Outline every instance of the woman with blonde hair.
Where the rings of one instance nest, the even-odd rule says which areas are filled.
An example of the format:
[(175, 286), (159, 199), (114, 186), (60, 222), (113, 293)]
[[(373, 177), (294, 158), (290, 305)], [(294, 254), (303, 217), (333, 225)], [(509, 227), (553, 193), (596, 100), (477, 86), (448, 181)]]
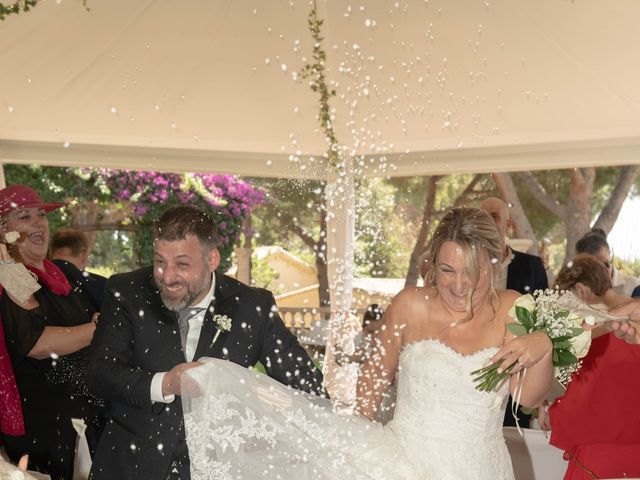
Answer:
[[(407, 287), (399, 293), (385, 312), (378, 335), (385, 354), (368, 358), (361, 370), (357, 391), (357, 416), (335, 415), (330, 402), (293, 393), (265, 378), (248, 375), (236, 367), (217, 360), (207, 361), (204, 366), (192, 369), (187, 374), (205, 396), (189, 398), (185, 422), (193, 469), (208, 465), (227, 468), (246, 478), (266, 478), (277, 472), (279, 478), (326, 480), (335, 478), (400, 480), (452, 478), (514, 479), (513, 469), (501, 430), (508, 391), (515, 391), (520, 376), (522, 405), (534, 406), (544, 398), (552, 381), (552, 342), (544, 333), (530, 333), (515, 338), (505, 327), (511, 320), (508, 313), (519, 293), (494, 289), (493, 282), (500, 245), (495, 225), (488, 213), (475, 208), (458, 208), (447, 212), (434, 233), (429, 257), (430, 269), (426, 287)], [(489, 392), (478, 390), (471, 373), (492, 361), (500, 361), (502, 370), (513, 365), (511, 379)], [(398, 392), (394, 417), (385, 426), (369, 421), (374, 418), (383, 394), (397, 372)], [(261, 427), (246, 431), (244, 418), (261, 418)], [(229, 437), (239, 437), (246, 447), (226, 448)], [(206, 478), (206, 470), (192, 471), (193, 479)]]

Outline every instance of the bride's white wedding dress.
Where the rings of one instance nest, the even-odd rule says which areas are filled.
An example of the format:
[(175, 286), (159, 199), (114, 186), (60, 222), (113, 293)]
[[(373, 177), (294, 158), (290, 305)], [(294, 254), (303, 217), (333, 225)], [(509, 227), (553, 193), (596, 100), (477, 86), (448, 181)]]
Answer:
[(193, 480), (251, 480), (263, 478), (288, 480), (371, 479), (401, 480), (478, 479), (494, 480), (514, 478), (510, 459), (502, 434), (502, 425), (508, 388), (506, 381), (496, 392), (487, 393), (475, 390), (470, 372), (484, 366), (498, 348), (489, 348), (464, 356), (437, 340), (421, 340), (405, 346), (400, 356), (397, 402), (394, 418), (385, 426), (334, 410), (329, 401), (288, 388), (263, 375), (222, 360), (204, 359), (204, 366), (189, 370), (189, 376), (196, 381), (200, 394), (182, 400), (185, 406), (185, 421)]

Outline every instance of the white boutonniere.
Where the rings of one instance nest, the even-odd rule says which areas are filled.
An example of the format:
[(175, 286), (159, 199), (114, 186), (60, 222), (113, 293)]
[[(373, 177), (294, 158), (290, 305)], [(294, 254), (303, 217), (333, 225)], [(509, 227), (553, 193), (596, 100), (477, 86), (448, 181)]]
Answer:
[(212, 319), (216, 326), (217, 330), (211, 343), (209, 348), (212, 348), (217, 340), (221, 332), (225, 332), (230, 331), (232, 323), (232, 319), (225, 315), (221, 315), (215, 314)]

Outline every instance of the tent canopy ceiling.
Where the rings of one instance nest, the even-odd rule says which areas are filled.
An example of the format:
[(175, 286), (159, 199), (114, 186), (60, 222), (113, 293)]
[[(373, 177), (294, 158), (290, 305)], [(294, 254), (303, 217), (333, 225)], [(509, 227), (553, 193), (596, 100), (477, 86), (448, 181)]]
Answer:
[[(327, 169), (322, 157), (328, 146), (317, 123), (318, 97), (298, 74), (311, 57), (312, 41), (307, 25), (310, 1), (194, 0), (182, 6), (168, 0), (89, 0), (89, 13), (76, 1), (43, 1), (29, 13), (9, 17), (0, 24), (0, 104), (0, 161), (10, 162), (181, 171), (215, 171), (260, 176), (324, 175)], [(640, 1), (622, 0), (605, 6), (596, 0), (566, 1), (495, 0), (491, 2), (452, 0), (363, 1), (362, 6), (334, 0), (318, 0), (328, 78), (338, 95), (331, 99), (337, 138), (370, 175), (405, 175), (499, 171), (640, 163), (640, 68), (634, 46), (640, 45)]]

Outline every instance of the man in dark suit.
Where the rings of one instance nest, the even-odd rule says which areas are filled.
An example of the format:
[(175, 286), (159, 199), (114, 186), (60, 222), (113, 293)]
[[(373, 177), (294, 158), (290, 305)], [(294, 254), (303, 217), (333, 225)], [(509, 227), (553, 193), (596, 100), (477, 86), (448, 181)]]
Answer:
[(103, 276), (85, 271), (88, 262), (89, 250), (89, 244), (84, 233), (75, 229), (59, 229), (52, 235), (50, 243), (50, 258), (63, 272), (75, 289), (84, 293), (99, 312), (101, 307), (103, 294), (107, 279)]
[[(91, 345), (87, 384), (94, 393), (111, 402), (112, 416), (99, 441), (90, 476), (95, 480), (128, 479), (161, 480), (190, 478), (188, 449), (186, 444), (181, 401), (181, 376), (184, 371), (201, 365), (196, 360), (202, 357), (219, 357), (249, 367), (260, 361), (270, 376), (281, 382), (311, 393), (325, 394), (321, 375), (295, 337), (286, 328), (279, 316), (271, 293), (262, 289), (252, 288), (215, 271), (221, 259), (216, 246), (214, 221), (205, 213), (195, 207), (183, 206), (169, 209), (154, 225), (154, 265), (127, 274), (115, 275), (108, 282), (100, 320)], [(222, 328), (214, 319), (231, 319), (230, 329)]]
[[(495, 288), (516, 290), (522, 294), (532, 294), (535, 290), (548, 288), (548, 281), (544, 265), (540, 257), (517, 251), (510, 248), (506, 242), (507, 231), (512, 224), (508, 205), (502, 200), (494, 197), (486, 198), (479, 207), (484, 210), (493, 218), (500, 236), (502, 252), (501, 265), (501, 275), (496, 281)], [(511, 397), (508, 403), (504, 422), (504, 426), (515, 426), (515, 419), (511, 411)], [(518, 416), (521, 427), (529, 427), (531, 417), (520, 412)]]

